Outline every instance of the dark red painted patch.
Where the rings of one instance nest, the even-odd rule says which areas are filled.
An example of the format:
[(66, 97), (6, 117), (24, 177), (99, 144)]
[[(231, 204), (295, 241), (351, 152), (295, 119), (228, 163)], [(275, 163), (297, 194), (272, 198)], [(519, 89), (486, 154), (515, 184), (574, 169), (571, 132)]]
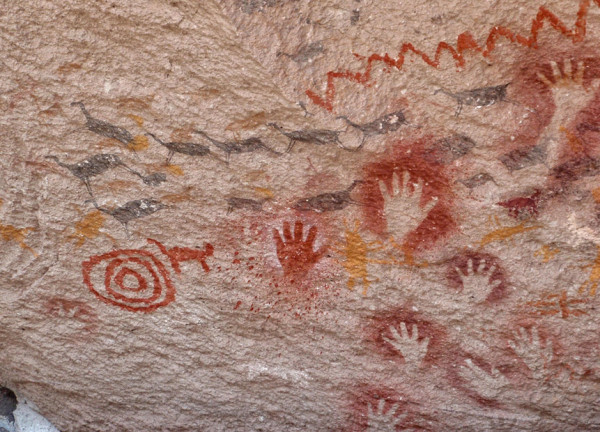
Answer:
[(44, 305), (44, 314), (54, 317), (68, 319), (73, 319), (82, 323), (85, 324), (83, 330), (89, 332), (93, 332), (96, 328), (99, 321), (97, 315), (93, 309), (83, 301), (66, 299), (57, 297), (48, 300)]
[(394, 327), (400, 332), (400, 325), (403, 321), (411, 334), (412, 332), (412, 325), (418, 325), (419, 339), (429, 338), (429, 341), (427, 353), (423, 360), (423, 366), (438, 364), (446, 359), (448, 355), (452, 350), (447, 338), (446, 330), (441, 326), (431, 321), (418, 312), (413, 311), (409, 304), (395, 309), (382, 312), (371, 318), (366, 327), (365, 332), (366, 342), (378, 353), (387, 359), (394, 359), (404, 363), (402, 356), (391, 344), (384, 340), (384, 336), (390, 338), (390, 326)]
[(438, 197), (438, 202), (419, 227), (404, 239), (404, 246), (410, 251), (429, 248), (442, 239), (448, 236), (457, 228), (451, 212), (453, 206), (454, 196), (445, 166), (439, 162), (427, 157), (427, 149), (431, 147), (436, 140), (430, 136), (412, 140), (400, 140), (392, 143), (386, 156), (364, 167), (364, 182), (360, 190), (365, 227), (380, 235), (384, 235), (386, 230), (386, 222), (383, 210), (384, 201), (379, 188), (379, 180), (383, 181), (387, 186), (391, 185), (393, 172), (397, 172), (400, 178), (405, 170), (410, 174), (411, 183), (415, 183), (419, 178), (423, 179), (424, 184), (421, 204), (427, 203), (434, 197)]
[(504, 299), (509, 294), (507, 276), (505, 271), (499, 259), (491, 254), (475, 251), (465, 251), (448, 261), (446, 271), (446, 278), (448, 283), (448, 287), (459, 292), (462, 291), (463, 286), (461, 278), (456, 269), (458, 268), (463, 274), (467, 274), (469, 260), (472, 260), (473, 270), (477, 270), (481, 260), (485, 260), (485, 273), (492, 265), (497, 266), (491, 277), (491, 281), (499, 280), (502, 282), (493, 289), (486, 299), (486, 303), (491, 304)]
[(541, 192), (539, 189), (529, 196), (518, 197), (496, 203), (507, 209), (509, 216), (519, 220), (526, 219), (537, 216), (538, 214), (538, 206), (541, 196)]

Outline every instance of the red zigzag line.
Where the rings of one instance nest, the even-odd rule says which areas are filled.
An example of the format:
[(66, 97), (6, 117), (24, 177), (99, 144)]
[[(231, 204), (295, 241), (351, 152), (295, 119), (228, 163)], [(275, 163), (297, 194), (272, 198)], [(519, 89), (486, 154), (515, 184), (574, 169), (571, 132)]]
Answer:
[[(362, 73), (348, 70), (342, 71), (328, 71), (327, 76), (327, 85), (324, 98), (309, 89), (306, 93), (313, 103), (322, 107), (329, 111), (333, 111), (333, 104), (335, 97), (335, 80), (343, 79), (365, 85), (370, 82), (373, 63), (382, 62), (391, 67), (401, 70), (405, 60), (405, 54), (411, 52), (421, 57), (425, 63), (435, 68), (439, 67), (441, 54), (447, 50), (454, 59), (458, 68), (465, 65), (464, 51), (476, 51), (481, 53), (483, 57), (488, 57), (495, 48), (497, 39), (503, 37), (514, 43), (530, 48), (537, 49), (538, 34), (543, 27), (545, 21), (574, 43), (584, 40), (586, 32), (586, 20), (591, 0), (581, 0), (574, 29), (570, 29), (554, 14), (541, 5), (536, 16), (532, 21), (530, 36), (526, 37), (515, 33), (506, 27), (496, 26), (492, 28), (487, 38), (484, 48), (480, 46), (469, 32), (464, 32), (457, 37), (456, 49), (446, 42), (439, 42), (433, 60), (424, 52), (416, 48), (410, 43), (403, 43), (397, 59), (390, 57), (387, 53), (383, 55), (377, 54), (372, 54), (368, 57), (366, 68)], [(600, 7), (600, 0), (593, 0), (596, 5)]]

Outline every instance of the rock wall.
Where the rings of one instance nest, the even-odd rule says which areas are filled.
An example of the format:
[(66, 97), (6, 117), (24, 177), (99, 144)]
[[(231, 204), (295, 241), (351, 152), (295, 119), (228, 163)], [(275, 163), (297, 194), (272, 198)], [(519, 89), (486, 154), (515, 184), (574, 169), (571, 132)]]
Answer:
[(5, 3), (1, 11), (0, 134), (0, 383), (24, 395), (62, 431), (401, 431), (567, 431), (600, 430), (598, 306), (600, 271), (600, 92), (600, 0), (394, 2), (379, 0), (82, 1), (25, 0)]

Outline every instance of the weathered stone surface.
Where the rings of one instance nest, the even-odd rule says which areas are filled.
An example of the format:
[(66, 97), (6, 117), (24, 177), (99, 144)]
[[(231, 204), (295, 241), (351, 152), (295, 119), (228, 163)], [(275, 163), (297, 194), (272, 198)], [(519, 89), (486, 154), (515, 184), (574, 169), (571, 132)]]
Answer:
[(400, 2), (357, 0), (110, 2), (24, 0), (4, 4), (0, 16), (3, 59), (0, 77), (1, 174), (0, 179), (0, 383), (28, 397), (61, 431), (371, 430), (576, 431), (600, 429), (598, 341), (599, 173), (600, 2), (589, 0), (534, 2)]

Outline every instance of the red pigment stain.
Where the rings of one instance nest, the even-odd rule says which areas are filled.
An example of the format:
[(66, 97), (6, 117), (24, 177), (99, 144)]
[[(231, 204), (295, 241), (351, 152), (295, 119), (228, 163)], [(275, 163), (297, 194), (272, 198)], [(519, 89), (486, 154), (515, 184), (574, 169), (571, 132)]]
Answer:
[(497, 204), (507, 209), (509, 216), (519, 220), (531, 218), (538, 215), (538, 206), (541, 195), (541, 191), (538, 189), (531, 196), (513, 198), (505, 201), (498, 202)]
[[(308, 214), (288, 210), (287, 206), (278, 207), (274, 202), (274, 211), (267, 213), (252, 213), (244, 214), (241, 210), (237, 218), (220, 227), (218, 234), (223, 242), (227, 243), (238, 261), (232, 257), (231, 264), (224, 266), (223, 271), (228, 271), (232, 275), (230, 282), (243, 278), (247, 284), (243, 295), (236, 299), (250, 306), (242, 309), (255, 313), (259, 313), (275, 320), (290, 318), (304, 319), (306, 317), (317, 319), (329, 310), (335, 297), (343, 291), (327, 282), (332, 279), (332, 270), (322, 262), (327, 260), (326, 247), (337, 234), (330, 232), (334, 215)], [(246, 251), (248, 244), (252, 251), (261, 251), (261, 255), (243, 256), (244, 252), (234, 251), (242, 245)]]
[(424, 317), (421, 313), (414, 311), (410, 305), (405, 305), (392, 310), (384, 311), (371, 318), (365, 329), (365, 337), (367, 344), (371, 346), (373, 350), (387, 359), (392, 359), (404, 362), (401, 353), (383, 338), (391, 339), (390, 327), (394, 327), (400, 333), (401, 323), (405, 323), (410, 335), (412, 335), (413, 325), (417, 325), (418, 329), (419, 339), (429, 338), (428, 350), (423, 360), (423, 365), (427, 366), (437, 364), (447, 359), (449, 353), (452, 349), (448, 341), (446, 329)]
[[(559, 69), (563, 70), (565, 60), (570, 60), (574, 69), (572, 73), (577, 73), (579, 62), (583, 62), (584, 67), (583, 86), (588, 89), (592, 80), (600, 76), (600, 60), (597, 54), (585, 46), (565, 50), (555, 46), (534, 57), (523, 57), (514, 72), (515, 76), (511, 83), (511, 89), (510, 96), (512, 100), (533, 111), (529, 117), (521, 122), (518, 128), (510, 133), (511, 139), (505, 138), (496, 144), (505, 155), (514, 150), (525, 154), (537, 145), (544, 144), (538, 142), (540, 137), (550, 122), (556, 108), (551, 91), (548, 86), (541, 81), (537, 74), (545, 75), (553, 82), (553, 73), (550, 62), (554, 61), (558, 63)], [(587, 138), (594, 137), (594, 131), (590, 131), (589, 125), (596, 123), (595, 116), (600, 114), (600, 98), (597, 94), (585, 110), (573, 113), (573, 122), (564, 126), (566, 130), (554, 132), (561, 133), (560, 163), (564, 163), (574, 158), (579, 159), (589, 153), (589, 144)]]
[(416, 140), (403, 140), (395, 141), (385, 157), (364, 167), (364, 182), (360, 188), (361, 200), (365, 205), (362, 207), (365, 227), (380, 235), (384, 235), (386, 231), (386, 222), (383, 210), (384, 201), (379, 188), (379, 181), (383, 181), (389, 189), (392, 181), (392, 176), (395, 171), (401, 180), (404, 171), (409, 172), (411, 184), (416, 183), (418, 179), (423, 179), (424, 183), (421, 205), (427, 203), (434, 197), (438, 197), (438, 202), (418, 228), (406, 236), (403, 246), (410, 252), (420, 249), (431, 248), (435, 243), (451, 234), (457, 227), (451, 213), (454, 197), (445, 166), (426, 157), (427, 151), (435, 141), (430, 135)]
[(499, 259), (491, 254), (475, 251), (466, 251), (455, 256), (448, 261), (446, 272), (447, 286), (451, 289), (461, 292), (463, 288), (462, 280), (456, 269), (458, 268), (465, 276), (468, 271), (468, 261), (472, 260), (473, 271), (476, 272), (482, 260), (485, 260), (485, 267), (483, 271), (486, 275), (492, 265), (496, 267), (490, 280), (493, 281), (499, 280), (502, 282), (492, 290), (486, 299), (486, 304), (493, 304), (507, 297), (509, 293), (507, 277), (506, 273)]
[[(573, 29), (569, 29), (558, 17), (544, 6), (540, 6), (536, 15), (531, 24), (530, 34), (526, 36), (518, 34), (506, 27), (500, 26), (495, 26), (490, 30), (484, 46), (480, 46), (473, 35), (468, 32), (461, 33), (457, 38), (456, 48), (446, 42), (440, 42), (437, 47), (433, 58), (417, 48), (411, 43), (403, 43), (396, 59), (387, 54), (382, 55), (378, 53), (371, 54), (366, 60), (366, 65), (364, 71), (355, 71), (347, 70), (327, 72), (327, 79), (325, 95), (321, 97), (311, 90), (306, 90), (306, 94), (313, 103), (322, 107), (329, 111), (333, 111), (333, 105), (336, 93), (335, 81), (344, 80), (368, 86), (372, 85), (371, 73), (375, 64), (382, 63), (389, 68), (402, 69), (407, 54), (412, 54), (420, 58), (428, 65), (434, 68), (439, 68), (441, 55), (447, 52), (453, 57), (456, 67), (463, 67), (466, 63), (463, 53), (470, 51), (477, 52), (486, 57), (490, 56), (496, 46), (496, 41), (500, 38), (506, 39), (511, 42), (518, 45), (514, 50), (521, 46), (534, 49), (538, 48), (538, 35), (546, 22), (567, 39), (575, 43), (583, 41), (586, 33), (587, 17), (591, 0), (580, 0), (576, 23)], [(595, 5), (600, 6), (600, 0), (594, 0)], [(355, 54), (359, 58), (364, 59), (365, 57)]]
[[(579, 141), (574, 145), (570, 147), (576, 154), (578, 149), (581, 156), (594, 157), (598, 157), (600, 152), (600, 114), (600, 93), (596, 93), (594, 98), (587, 107), (576, 115), (568, 129), (569, 132), (574, 133), (576, 137)], [(594, 78), (600, 77), (600, 58), (594, 58), (585, 60), (586, 70), (586, 74)]]
[(71, 300), (60, 298), (52, 298), (46, 302), (43, 308), (45, 314), (54, 317), (68, 319), (73, 319), (82, 323), (85, 325), (82, 330), (88, 332), (92, 332), (96, 330), (98, 321), (99, 321), (96, 313), (90, 306), (83, 302), (78, 300)]
[(237, 301), (237, 302), (234, 307), (233, 309), (236, 310), (241, 306), (242, 302), (243, 301)]

